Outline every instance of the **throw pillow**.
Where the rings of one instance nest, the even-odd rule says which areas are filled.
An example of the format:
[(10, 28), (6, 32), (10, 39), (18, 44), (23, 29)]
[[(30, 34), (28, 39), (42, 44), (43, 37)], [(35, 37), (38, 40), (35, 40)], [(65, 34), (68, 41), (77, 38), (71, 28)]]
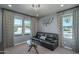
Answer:
[(47, 38), (44, 36), (42, 36), (39, 38), (45, 40)]

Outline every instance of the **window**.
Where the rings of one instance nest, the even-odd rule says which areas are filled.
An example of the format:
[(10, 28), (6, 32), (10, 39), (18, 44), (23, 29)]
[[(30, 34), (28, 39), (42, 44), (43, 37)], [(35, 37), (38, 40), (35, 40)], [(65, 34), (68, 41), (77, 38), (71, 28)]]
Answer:
[(72, 14), (67, 14), (69, 15), (64, 15), (63, 18), (63, 30), (64, 38), (72, 38), (72, 30), (73, 25), (73, 21), (72, 17), (73, 19)]
[(18, 35), (22, 34), (22, 19), (18, 18), (14, 18), (14, 35)]
[(29, 20), (24, 20), (24, 34), (31, 34), (31, 21)]
[(16, 16), (14, 18), (14, 35), (16, 35), (27, 34), (31, 34), (31, 20), (29, 20)]

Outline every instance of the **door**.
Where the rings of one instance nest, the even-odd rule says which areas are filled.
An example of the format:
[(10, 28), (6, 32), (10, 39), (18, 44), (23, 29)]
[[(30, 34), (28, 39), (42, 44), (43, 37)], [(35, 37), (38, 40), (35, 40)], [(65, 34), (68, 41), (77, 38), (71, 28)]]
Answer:
[(63, 14), (62, 21), (62, 26), (63, 32), (62, 30), (63, 36), (63, 42), (62, 40), (63, 44), (63, 45), (65, 48), (72, 49), (74, 41), (73, 43), (73, 18), (72, 14), (65, 14), (64, 16)]

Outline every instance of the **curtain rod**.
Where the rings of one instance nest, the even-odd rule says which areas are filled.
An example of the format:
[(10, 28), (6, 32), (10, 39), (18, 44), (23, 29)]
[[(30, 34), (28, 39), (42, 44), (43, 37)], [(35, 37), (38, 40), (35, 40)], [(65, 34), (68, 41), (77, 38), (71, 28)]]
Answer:
[(37, 18), (37, 17), (26, 14), (19, 12), (12, 10), (5, 8), (0, 8), (3, 10), (11, 11), (12, 12), (24, 15), (32, 17)]
[(57, 13), (63, 12), (71, 9), (78, 8), (79, 6), (75, 6), (77, 7), (73, 7), (65, 10), (59, 11)]

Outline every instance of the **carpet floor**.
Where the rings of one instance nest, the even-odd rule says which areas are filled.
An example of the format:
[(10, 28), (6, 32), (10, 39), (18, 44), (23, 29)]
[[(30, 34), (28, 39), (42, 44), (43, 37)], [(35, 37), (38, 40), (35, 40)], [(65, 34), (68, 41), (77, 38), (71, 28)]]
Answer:
[[(26, 44), (20, 44), (22, 45), (18, 45), (10, 48), (5, 49), (5, 54), (36, 54), (36, 52), (33, 47), (30, 51), (31, 52), (27, 52), (29, 48), (30, 47)], [(58, 47), (53, 51), (50, 50), (39, 45), (37, 47), (39, 54), (77, 54), (71, 50), (59, 47)]]

